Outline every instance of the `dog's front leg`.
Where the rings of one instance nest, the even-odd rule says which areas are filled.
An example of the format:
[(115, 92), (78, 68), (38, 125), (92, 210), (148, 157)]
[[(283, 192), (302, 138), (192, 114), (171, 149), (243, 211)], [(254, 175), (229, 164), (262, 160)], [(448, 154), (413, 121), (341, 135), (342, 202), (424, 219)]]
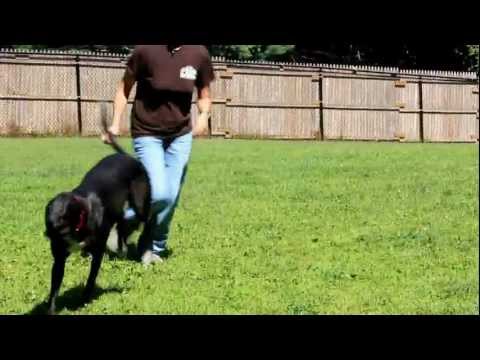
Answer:
[(97, 276), (100, 268), (104, 253), (104, 251), (94, 251), (92, 254), (92, 259), (90, 272), (85, 289), (83, 295), (83, 299), (84, 303), (88, 303), (90, 300), (94, 289)]
[(64, 274), (65, 265), (67, 256), (59, 256), (55, 257), (51, 275), (51, 289), (49, 298), (48, 303), (48, 315), (55, 315), (55, 302), (57, 297), (63, 280)]

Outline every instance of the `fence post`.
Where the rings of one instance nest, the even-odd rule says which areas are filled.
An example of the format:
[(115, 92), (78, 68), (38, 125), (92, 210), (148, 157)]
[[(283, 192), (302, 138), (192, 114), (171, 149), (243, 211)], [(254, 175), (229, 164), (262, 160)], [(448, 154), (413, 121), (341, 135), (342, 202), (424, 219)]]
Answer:
[(319, 78), (319, 117), (320, 125), (319, 123), (320, 139), (322, 141), (324, 141), (324, 121), (323, 100), (323, 73), (322, 69), (320, 69)]
[(81, 99), (81, 93), (80, 72), (80, 59), (79, 55), (76, 55), (75, 59), (76, 81), (77, 104), (77, 109), (78, 127), (79, 135), (81, 136), (83, 131), (82, 128), (82, 120)]
[(418, 89), (419, 95), (418, 93), (419, 99), (419, 130), (420, 140), (423, 144), (424, 140), (424, 126), (423, 97), (423, 85), (422, 78), (420, 75), (418, 83)]

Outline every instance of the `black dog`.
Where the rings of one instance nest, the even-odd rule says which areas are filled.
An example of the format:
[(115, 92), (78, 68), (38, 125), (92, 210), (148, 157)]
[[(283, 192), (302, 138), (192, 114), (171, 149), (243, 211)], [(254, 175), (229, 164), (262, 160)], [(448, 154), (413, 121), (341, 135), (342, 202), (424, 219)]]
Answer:
[[(87, 173), (80, 185), (71, 192), (60, 194), (47, 204), (45, 217), (46, 225), (46, 235), (50, 240), (52, 253), (54, 260), (51, 277), (51, 289), (48, 301), (49, 314), (55, 314), (55, 301), (63, 280), (66, 261), (70, 254), (78, 250), (92, 255), (91, 268), (82, 300), (87, 303), (92, 294), (105, 250), (107, 241), (112, 228), (116, 223), (120, 249), (126, 244), (127, 228), (124, 218), (124, 208), (126, 204), (135, 210), (138, 219), (142, 222), (147, 222), (150, 209), (150, 188), (147, 174), (142, 164), (127, 154), (116, 142), (113, 136), (109, 134), (117, 154), (106, 157)], [(102, 124), (104, 131), (108, 133), (106, 122), (106, 106), (102, 110)]]

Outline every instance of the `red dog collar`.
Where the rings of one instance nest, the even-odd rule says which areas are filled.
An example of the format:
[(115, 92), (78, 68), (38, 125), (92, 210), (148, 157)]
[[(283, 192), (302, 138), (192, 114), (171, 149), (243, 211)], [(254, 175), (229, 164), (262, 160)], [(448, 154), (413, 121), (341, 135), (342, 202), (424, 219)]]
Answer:
[[(75, 228), (75, 232), (77, 232), (77, 233), (81, 231), (86, 227), (87, 219), (87, 210), (84, 209), (84, 207), (81, 211), (79, 221)], [(74, 196), (74, 200), (78, 203), (83, 207), (84, 202), (78, 197), (76, 196)]]

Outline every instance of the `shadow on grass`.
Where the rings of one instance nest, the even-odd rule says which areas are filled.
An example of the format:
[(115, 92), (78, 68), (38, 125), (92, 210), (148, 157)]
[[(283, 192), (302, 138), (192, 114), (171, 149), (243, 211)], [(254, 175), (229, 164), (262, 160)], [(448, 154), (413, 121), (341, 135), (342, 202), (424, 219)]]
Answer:
[[(79, 285), (77, 287), (67, 290), (56, 299), (56, 310), (57, 314), (66, 309), (70, 311), (75, 311), (81, 308), (87, 304), (82, 299), (84, 289), (84, 285)], [(133, 244), (128, 244), (126, 257), (124, 258), (120, 257), (114, 252), (107, 250), (106, 253), (108, 260), (116, 259), (122, 261), (128, 261), (139, 262), (136, 246)], [(88, 304), (96, 300), (106, 293), (121, 293), (122, 289), (115, 287), (103, 289), (102, 288), (96, 287)], [(36, 305), (27, 313), (24, 315), (46, 315), (48, 311), (46, 300)], [(172, 256), (173, 251), (169, 249), (162, 254), (162, 258), (166, 259)]]
[[(56, 301), (56, 310), (57, 314), (66, 309), (70, 311), (75, 311), (81, 308), (87, 304), (82, 299), (84, 288), (83, 284), (76, 287), (68, 290), (58, 297)], [(99, 298), (104, 294), (109, 293), (121, 293), (122, 289), (114, 287), (104, 289), (97, 287), (94, 291), (89, 303), (93, 302)], [(27, 313), (24, 315), (46, 315), (48, 310), (46, 301), (38, 304)]]

